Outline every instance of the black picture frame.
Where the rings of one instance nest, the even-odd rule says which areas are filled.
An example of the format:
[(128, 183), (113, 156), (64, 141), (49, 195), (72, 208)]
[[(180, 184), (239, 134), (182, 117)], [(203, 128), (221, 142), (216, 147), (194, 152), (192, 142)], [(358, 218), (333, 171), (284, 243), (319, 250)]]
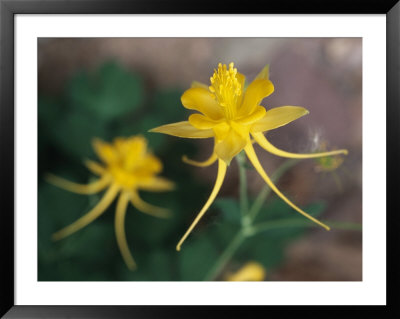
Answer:
[[(387, 262), (387, 306), (369, 307), (367, 312), (380, 318), (399, 317), (398, 296), (397, 292), (399, 281), (398, 269), (399, 264), (396, 258), (396, 243), (400, 242), (396, 228), (396, 218), (398, 207), (395, 202), (395, 184), (398, 179), (397, 164), (400, 160), (398, 147), (400, 106), (399, 58), (400, 54), (400, 2), (396, 0), (321, 0), (270, 2), (258, 2), (248, 1), (242, 6), (207, 0), (195, 4), (190, 2), (146, 0), (127, 1), (115, 0), (55, 0), (51, 1), (25, 0), (0, 0), (1, 37), (0, 60), (0, 179), (2, 187), (0, 194), (1, 202), (1, 228), (0, 235), (1, 249), (0, 314), (6, 318), (155, 318), (173, 317), (192, 318), (211, 316), (226, 317), (231, 311), (237, 316), (243, 316), (256, 309), (267, 316), (280, 316), (292, 313), (297, 316), (310, 315), (308, 307), (252, 307), (247, 306), (238, 308), (186, 306), (175, 307), (167, 306), (29, 306), (15, 305), (14, 300), (15, 291), (14, 284), (14, 178), (15, 174), (14, 139), (14, 20), (16, 14), (146, 14), (265, 14), (385, 14), (387, 23), (386, 35), (387, 51), (387, 132)], [(347, 317), (360, 314), (361, 307), (348, 308), (344, 306), (330, 307), (328, 315), (343, 315)], [(327, 313), (327, 307), (314, 307), (312, 311), (323, 311)]]

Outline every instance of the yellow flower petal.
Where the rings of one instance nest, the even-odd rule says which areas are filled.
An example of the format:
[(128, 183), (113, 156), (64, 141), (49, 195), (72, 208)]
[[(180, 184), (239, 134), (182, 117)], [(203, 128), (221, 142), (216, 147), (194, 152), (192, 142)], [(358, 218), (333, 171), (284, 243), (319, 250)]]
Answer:
[(245, 146), (249, 142), (249, 138), (245, 138), (234, 129), (232, 127), (224, 139), (216, 142), (215, 144), (214, 151), (220, 159), (224, 160), (228, 164), (230, 163), (231, 159), (239, 153)]
[(236, 77), (238, 81), (241, 86), (241, 93), (238, 99), (236, 107), (238, 110), (239, 108), (242, 104), (244, 96), (245, 81), (246, 77), (241, 73), (237, 72)]
[[(156, 156), (149, 154), (144, 158), (144, 164), (141, 169), (146, 173), (156, 174), (157, 173), (161, 172), (163, 168), (163, 165), (159, 158), (156, 157)], [(139, 170), (139, 174), (140, 176), (140, 172)]]
[(127, 206), (129, 200), (129, 196), (126, 192), (122, 192), (118, 200), (116, 209), (115, 220), (115, 229), (117, 242), (122, 256), (127, 266), (130, 270), (134, 270), (136, 268), (136, 264), (132, 256), (127, 243), (124, 224)]
[(269, 65), (266, 65), (260, 72), (256, 77), (255, 80), (260, 79), (270, 80), (269, 79)]
[(85, 160), (84, 163), (89, 170), (93, 173), (97, 175), (102, 175), (106, 172), (106, 168), (104, 167), (100, 164), (96, 162), (89, 160)]
[(157, 127), (148, 131), (150, 132), (154, 132), (166, 134), (179, 137), (188, 138), (208, 138), (214, 136), (214, 132), (210, 129), (204, 130), (200, 130), (194, 127), (187, 121), (183, 121), (181, 122), (173, 123)]
[(220, 123), (220, 121), (213, 120), (203, 115), (199, 114), (193, 114), (189, 116), (189, 123), (193, 126), (198, 129), (204, 130), (205, 129), (210, 129), (214, 127)]
[(101, 140), (97, 138), (94, 138), (92, 142), (93, 147), (95, 152), (101, 160), (102, 159), (105, 163), (110, 164), (117, 162), (119, 158), (118, 154), (112, 145)]
[(263, 118), (267, 112), (264, 107), (260, 106), (258, 106), (255, 110), (254, 112), (249, 115), (243, 117), (237, 120), (235, 121), (240, 124), (245, 125), (251, 124)]
[(267, 111), (264, 117), (257, 122), (252, 125), (251, 130), (253, 132), (261, 132), (271, 130), (285, 125), (309, 113), (309, 111), (303, 107), (293, 106), (281, 106), (283, 107), (278, 107)]
[(231, 128), (226, 122), (221, 122), (221, 123), (217, 125), (212, 129), (214, 133), (216, 142), (218, 142), (224, 139), (228, 134)]
[(68, 236), (84, 227), (89, 224), (101, 215), (107, 208), (115, 198), (119, 191), (119, 186), (115, 185), (111, 185), (102, 198), (94, 208), (86, 214), (70, 225), (53, 234), (53, 239), (58, 240)]
[(188, 109), (196, 110), (202, 113), (208, 117), (212, 119), (218, 120), (218, 119), (222, 118), (223, 114), (220, 107), (209, 90), (204, 88), (198, 87), (194, 87), (196, 88), (191, 88), (184, 92), (181, 98), (181, 101), (184, 107)]
[(170, 217), (170, 211), (167, 209), (158, 207), (147, 203), (142, 200), (139, 196), (137, 192), (131, 190), (130, 194), (130, 198), (133, 205), (135, 207), (140, 211), (147, 214), (155, 216), (155, 217), (166, 218)]
[(125, 141), (125, 140), (120, 141), (119, 143), (115, 142), (117, 148), (121, 156), (123, 168), (128, 171), (133, 170), (138, 165), (137, 163), (141, 160), (145, 160), (147, 165), (148, 160), (159, 163), (154, 165), (162, 166), (160, 161), (156, 158), (147, 153), (147, 142), (144, 138), (140, 136), (140, 137), (131, 138)]
[(105, 175), (96, 181), (92, 183), (84, 185), (72, 182), (69, 181), (52, 174), (46, 174), (45, 179), (50, 183), (56, 186), (69, 191), (80, 194), (93, 194), (98, 192), (104, 189), (108, 185), (109, 185), (111, 181), (111, 177), (109, 175)]
[(206, 167), (212, 165), (217, 159), (218, 158), (216, 154), (214, 152), (207, 160), (200, 162), (201, 161), (196, 161), (189, 159), (185, 154), (182, 158), (182, 161), (190, 165), (196, 166), (199, 167)]
[(251, 143), (246, 146), (245, 151), (250, 161), (253, 165), (256, 170), (272, 190), (284, 201), (290, 206), (298, 212), (309, 219), (328, 230), (330, 230), (330, 227), (319, 221), (313, 217), (302, 210), (293, 203), (284, 195), (280, 192), (268, 176), (262, 167), (257, 157), (253, 147)]
[(263, 134), (264, 133), (252, 133), (253, 136), (257, 143), (263, 148), (269, 152), (275, 155), (287, 158), (294, 158), (301, 159), (310, 158), (314, 158), (334, 155), (341, 154), (347, 155), (349, 151), (345, 150), (338, 150), (327, 152), (318, 153), (300, 154), (287, 152), (279, 149), (272, 145), (266, 138)]
[(271, 81), (263, 79), (257, 79), (250, 83), (245, 92), (243, 103), (239, 110), (239, 115), (246, 115), (253, 112), (254, 109), (260, 104), (263, 99), (271, 94), (274, 90), (274, 86)]
[(208, 87), (208, 85), (197, 81), (193, 81), (191, 84), (191, 88), (202, 88), (208, 90), (209, 85)]
[(165, 178), (159, 177), (154, 177), (149, 180), (139, 182), (137, 187), (143, 190), (156, 192), (161, 191), (169, 191), (174, 189), (175, 188), (175, 184), (169, 180)]
[(243, 92), (245, 84), (245, 79), (246, 79), (244, 75), (242, 73), (238, 72), (236, 73), (236, 77), (238, 81), (241, 86), (242, 92)]
[(220, 160), (219, 161), (218, 172), (216, 181), (213, 189), (207, 201), (190, 226), (184, 235), (180, 240), (177, 245), (176, 248), (177, 251), (180, 251), (181, 247), (182, 244), (205, 213), (211, 205), (212, 203), (215, 199), (223, 183), (226, 172), (227, 166), (224, 161)]
[(265, 269), (260, 263), (256, 262), (248, 262), (234, 274), (228, 275), (226, 279), (229, 281), (262, 281), (265, 279), (266, 275), (266, 271)]

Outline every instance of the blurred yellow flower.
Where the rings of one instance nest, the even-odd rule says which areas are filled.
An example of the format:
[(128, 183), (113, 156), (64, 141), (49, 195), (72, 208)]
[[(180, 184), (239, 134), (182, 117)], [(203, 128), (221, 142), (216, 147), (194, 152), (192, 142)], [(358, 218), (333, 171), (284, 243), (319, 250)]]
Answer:
[(219, 166), (216, 182), (210, 197), (192, 224), (177, 245), (179, 251), (181, 245), (214, 200), (223, 182), (227, 167), (234, 156), (243, 150), (259, 174), (277, 195), (294, 209), (316, 223), (329, 230), (328, 226), (320, 222), (299, 208), (277, 189), (260, 164), (252, 145), (254, 141), (270, 153), (287, 158), (313, 158), (338, 154), (347, 154), (347, 150), (340, 150), (329, 152), (306, 154), (295, 154), (278, 149), (267, 140), (263, 132), (278, 128), (291, 122), (309, 113), (305, 108), (297, 106), (283, 106), (267, 110), (260, 104), (264, 98), (273, 93), (274, 87), (269, 78), (269, 69), (267, 65), (245, 89), (245, 76), (238, 72), (233, 63), (229, 63), (229, 67), (220, 63), (210, 79), (210, 86), (196, 82), (182, 95), (181, 100), (184, 107), (201, 113), (192, 114), (187, 121), (164, 125), (150, 130), (152, 132), (157, 132), (185, 138), (208, 138), (213, 137), (215, 141), (214, 151), (210, 158), (203, 162), (197, 162), (184, 157), (184, 161), (190, 164), (203, 167), (211, 165), (218, 159)]
[(101, 160), (102, 164), (88, 160), (84, 163), (91, 172), (99, 176), (98, 180), (86, 185), (77, 184), (51, 174), (47, 174), (46, 179), (53, 184), (69, 191), (81, 194), (94, 194), (108, 188), (102, 198), (93, 209), (70, 225), (53, 234), (53, 239), (58, 240), (68, 236), (89, 224), (101, 215), (119, 194), (115, 218), (115, 227), (117, 242), (124, 260), (129, 269), (133, 270), (137, 266), (129, 250), (125, 234), (124, 223), (127, 206), (129, 202), (140, 211), (159, 217), (168, 217), (170, 211), (146, 203), (139, 196), (138, 190), (153, 191), (166, 191), (174, 189), (174, 184), (170, 181), (156, 175), (162, 171), (162, 163), (157, 157), (148, 152), (146, 139), (141, 136), (134, 136), (129, 138), (115, 138), (113, 143), (107, 143), (98, 139), (93, 139), (93, 146), (96, 153)]
[(263, 281), (265, 278), (267, 273), (265, 268), (259, 263), (257, 262), (251, 261), (249, 262), (248, 262), (236, 272), (232, 274), (227, 275), (226, 278), (227, 281)]
[[(315, 160), (317, 164), (315, 168), (316, 172), (331, 172), (335, 170), (342, 164), (344, 160), (343, 157), (339, 156), (323, 156), (325, 157), (316, 158)], [(322, 142), (320, 146), (319, 147), (319, 151), (326, 151), (327, 147), (326, 142)]]

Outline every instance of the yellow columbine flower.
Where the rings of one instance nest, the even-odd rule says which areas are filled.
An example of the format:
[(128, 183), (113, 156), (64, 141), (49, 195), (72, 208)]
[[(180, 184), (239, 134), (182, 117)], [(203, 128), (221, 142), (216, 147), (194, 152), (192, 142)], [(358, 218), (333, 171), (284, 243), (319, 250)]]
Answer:
[(162, 163), (157, 157), (148, 152), (146, 139), (141, 136), (135, 136), (128, 138), (116, 138), (111, 145), (96, 138), (93, 142), (94, 150), (103, 163), (99, 163), (87, 160), (85, 163), (89, 170), (101, 178), (87, 185), (77, 184), (50, 174), (47, 175), (47, 180), (53, 184), (69, 191), (81, 194), (94, 194), (107, 188), (103, 197), (93, 209), (70, 225), (53, 234), (53, 239), (58, 240), (68, 236), (89, 224), (101, 215), (119, 194), (115, 217), (115, 228), (117, 241), (123, 258), (129, 269), (133, 270), (136, 266), (127, 244), (124, 226), (124, 221), (127, 207), (129, 200), (139, 211), (159, 217), (167, 217), (169, 213), (166, 209), (156, 207), (145, 202), (139, 197), (138, 190), (153, 191), (166, 191), (174, 188), (174, 184), (170, 181), (156, 175), (162, 171)]
[(181, 101), (184, 107), (201, 113), (192, 114), (187, 121), (165, 125), (152, 129), (151, 131), (187, 138), (208, 138), (213, 137), (215, 141), (214, 151), (210, 158), (203, 162), (192, 161), (185, 157), (182, 159), (187, 163), (198, 166), (209, 166), (218, 159), (219, 166), (216, 182), (210, 197), (178, 244), (176, 249), (180, 251), (180, 246), (212, 203), (222, 185), (227, 168), (232, 158), (244, 149), (250, 161), (260, 175), (276, 194), (295, 210), (328, 230), (330, 228), (309, 215), (294, 204), (277, 189), (262, 167), (253, 148), (251, 136), (263, 148), (273, 154), (289, 158), (312, 158), (340, 154), (347, 154), (347, 150), (308, 154), (294, 154), (278, 149), (267, 140), (263, 132), (278, 128), (291, 122), (309, 113), (305, 108), (297, 106), (283, 106), (267, 110), (259, 103), (274, 91), (274, 87), (269, 78), (269, 70), (267, 65), (245, 90), (245, 76), (238, 72), (233, 63), (229, 63), (229, 67), (220, 63), (210, 79), (211, 83), (209, 87), (196, 81), (182, 96)]
[(264, 267), (259, 263), (257, 262), (251, 261), (249, 262), (248, 262), (241, 268), (236, 272), (227, 276), (226, 275), (226, 280), (229, 281), (262, 281), (265, 279), (266, 275), (266, 271)]

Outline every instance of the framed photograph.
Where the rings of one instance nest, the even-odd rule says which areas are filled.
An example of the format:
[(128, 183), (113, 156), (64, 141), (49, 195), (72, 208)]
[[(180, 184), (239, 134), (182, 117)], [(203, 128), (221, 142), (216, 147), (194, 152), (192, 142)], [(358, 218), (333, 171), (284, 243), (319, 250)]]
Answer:
[[(347, 8), (338, 9), (332, 1), (315, 6), (312, 0), (299, 8), (297, 2), (265, 8), (255, 5), (249, 12), (216, 4), (208, 9), (173, 3), (95, 0), (90, 2), (1, 1), (1, 160), (3, 244), (1, 313), (5, 318), (76, 317), (119, 318), (173, 316), (206, 315), (211, 306), (272, 306), (264, 311), (306, 313), (309, 307), (283, 307), (288, 306), (335, 306), (339, 315), (349, 305), (372, 306), (395, 313), (393, 245), (396, 241), (393, 193), (388, 190), (398, 173), (394, 166), (399, 158), (393, 141), (398, 136), (400, 7), (396, 0), (383, 3), (351, 1)], [(215, 315), (227, 308), (212, 308)], [(234, 311), (250, 311), (246, 307)]]

